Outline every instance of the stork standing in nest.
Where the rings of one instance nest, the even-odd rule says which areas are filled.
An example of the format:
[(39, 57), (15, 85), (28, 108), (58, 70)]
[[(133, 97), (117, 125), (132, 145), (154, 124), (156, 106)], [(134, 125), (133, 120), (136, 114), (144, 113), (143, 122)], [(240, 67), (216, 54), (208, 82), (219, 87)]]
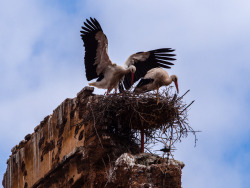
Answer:
[(160, 68), (154, 68), (150, 70), (149, 70), (145, 76), (140, 81), (135, 88), (134, 92), (145, 92), (153, 90), (157, 90), (157, 103), (159, 103), (159, 96), (158, 98), (159, 88), (162, 86), (167, 86), (174, 82), (176, 87), (177, 93), (179, 93), (178, 82), (178, 77), (175, 75), (173, 75), (169, 76), (169, 75), (164, 69)]
[(146, 75), (147, 71), (153, 68), (160, 67), (166, 68), (170, 68), (169, 64), (170, 65), (174, 65), (170, 61), (176, 60), (171, 57), (176, 55), (171, 53), (175, 50), (169, 48), (165, 48), (153, 50), (145, 52), (139, 52), (131, 55), (125, 62), (122, 66), (116, 64), (111, 61), (108, 55), (108, 42), (107, 38), (102, 29), (98, 21), (95, 19), (90, 18), (85, 21), (81, 31), (81, 37), (84, 43), (85, 51), (85, 63), (86, 77), (88, 81), (92, 80), (97, 78), (96, 82), (89, 83), (90, 86), (94, 86), (103, 89), (107, 89), (107, 94), (113, 89), (117, 90), (119, 83), (123, 83), (126, 89), (129, 89), (133, 84), (135, 82), (141, 78)]

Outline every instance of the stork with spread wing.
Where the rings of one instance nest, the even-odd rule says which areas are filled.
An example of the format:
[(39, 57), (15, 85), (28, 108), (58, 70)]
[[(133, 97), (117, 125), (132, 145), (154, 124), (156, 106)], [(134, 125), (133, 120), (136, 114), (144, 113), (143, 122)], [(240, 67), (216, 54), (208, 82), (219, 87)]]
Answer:
[(84, 43), (85, 51), (85, 68), (87, 80), (89, 81), (97, 78), (96, 82), (89, 83), (90, 86), (94, 86), (98, 88), (107, 89), (107, 94), (113, 89), (117, 90), (119, 83), (123, 82), (126, 89), (128, 89), (132, 86), (134, 82), (145, 76), (148, 71), (153, 68), (160, 67), (166, 68), (170, 68), (169, 64), (170, 65), (174, 65), (170, 61), (176, 60), (172, 57), (176, 55), (171, 53), (175, 50), (169, 48), (165, 48), (153, 50), (146, 52), (139, 52), (130, 56), (121, 67), (111, 61), (108, 55), (108, 42), (107, 38), (102, 29), (98, 21), (94, 18), (90, 18), (85, 21), (81, 31), (81, 37)]

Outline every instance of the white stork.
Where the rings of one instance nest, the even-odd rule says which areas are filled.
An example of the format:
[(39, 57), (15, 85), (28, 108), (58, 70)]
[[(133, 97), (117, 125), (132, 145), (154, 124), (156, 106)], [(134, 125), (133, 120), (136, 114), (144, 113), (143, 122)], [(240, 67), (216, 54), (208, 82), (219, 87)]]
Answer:
[(146, 52), (139, 52), (130, 56), (125, 62), (122, 66), (116, 64), (111, 62), (108, 55), (108, 42), (107, 38), (102, 29), (98, 21), (94, 18), (90, 18), (85, 20), (81, 33), (81, 37), (84, 43), (85, 51), (85, 66), (86, 76), (88, 81), (97, 78), (96, 82), (89, 83), (90, 86), (94, 86), (98, 88), (107, 89), (107, 94), (113, 89), (117, 90), (119, 83), (123, 82), (126, 89), (128, 89), (133, 85), (134, 81), (138, 80), (146, 74), (149, 70), (153, 68), (158, 67), (171, 68), (167, 65), (174, 65), (170, 61), (176, 60), (171, 56), (175, 56), (175, 54), (171, 54), (174, 50), (170, 48), (164, 48), (150, 51)]
[(173, 75), (169, 76), (169, 75), (164, 69), (160, 68), (154, 68), (150, 70), (149, 70), (146, 75), (142, 78), (135, 88), (134, 92), (145, 92), (153, 90), (157, 90), (157, 103), (159, 102), (158, 93), (159, 88), (162, 86), (167, 86), (174, 82), (176, 87), (177, 93), (179, 93), (178, 82), (178, 77), (175, 75)]

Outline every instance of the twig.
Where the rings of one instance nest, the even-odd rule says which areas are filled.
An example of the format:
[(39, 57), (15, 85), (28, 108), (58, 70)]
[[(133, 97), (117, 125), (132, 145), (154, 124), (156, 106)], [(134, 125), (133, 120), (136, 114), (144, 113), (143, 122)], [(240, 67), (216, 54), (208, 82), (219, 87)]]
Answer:
[(102, 147), (103, 149), (104, 147), (103, 146), (100, 138), (96, 128), (96, 124), (95, 121), (96, 123), (95, 118), (92, 108), (90, 103), (90, 107), (92, 114), (94, 122), (94, 126), (97, 136)]

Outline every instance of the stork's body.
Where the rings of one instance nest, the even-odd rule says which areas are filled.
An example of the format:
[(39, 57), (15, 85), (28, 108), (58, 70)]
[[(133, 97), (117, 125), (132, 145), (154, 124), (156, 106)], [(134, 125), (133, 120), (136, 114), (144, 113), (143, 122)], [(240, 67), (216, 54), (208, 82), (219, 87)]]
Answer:
[(110, 60), (108, 54), (108, 42), (107, 38), (102, 29), (98, 21), (95, 19), (90, 18), (90, 20), (86, 19), (82, 28), (81, 35), (82, 39), (84, 43), (85, 51), (85, 67), (87, 80), (89, 81), (97, 78), (96, 82), (89, 83), (89, 85), (108, 90), (107, 94), (113, 89), (117, 89), (119, 83), (123, 83), (126, 89), (128, 89), (133, 85), (134, 81), (136, 81), (143, 77), (147, 72), (149, 70), (153, 68), (158, 67), (170, 68), (169, 64), (170, 65), (174, 65), (170, 61), (176, 60), (171, 57), (176, 55), (171, 53), (175, 50), (169, 48), (163, 48), (149, 51), (145, 52), (139, 52), (131, 55), (125, 62), (122, 66), (117, 65)]
[(145, 92), (153, 90), (157, 90), (157, 94), (158, 93), (158, 89), (162, 86), (167, 86), (174, 82), (177, 90), (177, 92), (179, 92), (178, 85), (178, 77), (175, 75), (173, 75), (169, 76), (169, 75), (164, 69), (160, 68), (155, 68), (150, 70), (149, 70), (146, 75), (142, 78), (138, 84), (135, 89), (135, 92)]
[(104, 72), (103, 78), (99, 81), (93, 82), (88, 84), (91, 86), (92, 86), (103, 89), (107, 89), (107, 93), (111, 91), (113, 89), (117, 90), (117, 88), (119, 84), (120, 80), (122, 80), (124, 76), (125, 75), (131, 72), (135, 72), (135, 68), (132, 66), (125, 68), (124, 66), (120, 66), (116, 64), (112, 64), (112, 65), (107, 66)]

